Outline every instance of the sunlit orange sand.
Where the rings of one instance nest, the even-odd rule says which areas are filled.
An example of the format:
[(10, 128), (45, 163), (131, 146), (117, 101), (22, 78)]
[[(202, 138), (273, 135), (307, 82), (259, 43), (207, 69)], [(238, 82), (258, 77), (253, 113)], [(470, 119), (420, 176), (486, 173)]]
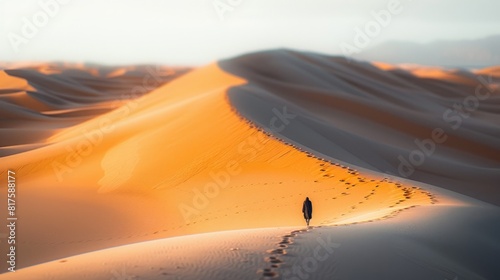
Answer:
[(259, 130), (237, 115), (227, 101), (226, 89), (246, 82), (222, 71), (215, 63), (194, 71), (162, 87), (111, 112), (65, 130), (48, 138), (44, 147), (0, 159), (1, 165), (15, 171), (19, 180), (18, 194), (24, 206), (18, 212), (24, 228), (20, 253), (24, 256), (18, 265), (24, 266), (88, 251), (145, 240), (196, 233), (236, 229), (302, 225), (301, 207), (303, 199), (308, 195), (314, 204), (313, 225), (335, 225), (371, 221), (389, 216), (405, 208), (433, 203), (433, 197), (426, 191), (370, 174), (363, 174), (346, 166), (320, 159), (276, 139)]

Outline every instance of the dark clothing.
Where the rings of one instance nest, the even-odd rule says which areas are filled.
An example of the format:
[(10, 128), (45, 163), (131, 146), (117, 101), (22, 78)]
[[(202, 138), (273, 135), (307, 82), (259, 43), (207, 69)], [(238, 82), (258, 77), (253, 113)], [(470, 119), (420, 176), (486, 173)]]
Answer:
[(303, 208), (302, 210), (305, 219), (312, 219), (312, 202), (308, 199), (306, 199), (303, 204)]

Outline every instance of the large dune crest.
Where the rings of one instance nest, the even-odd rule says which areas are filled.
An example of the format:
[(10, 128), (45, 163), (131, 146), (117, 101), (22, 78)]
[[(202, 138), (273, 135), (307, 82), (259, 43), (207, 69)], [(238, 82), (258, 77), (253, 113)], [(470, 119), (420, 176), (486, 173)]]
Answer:
[[(314, 153), (323, 155), (376, 171), (441, 186), (496, 204), (500, 203), (497, 194), (500, 177), (500, 101), (498, 69), (494, 67), (477, 71), (451, 70), (435, 67), (413, 66), (396, 66), (379, 63), (373, 64), (310, 53), (277, 50), (250, 54), (220, 62), (222, 69), (246, 79), (249, 83), (230, 89), (229, 96), (231, 103), (241, 115), (267, 131), (272, 131), (278, 137)], [(273, 116), (273, 108), (285, 108), (294, 116), (286, 127), (280, 130), (274, 129), (269, 121)]]

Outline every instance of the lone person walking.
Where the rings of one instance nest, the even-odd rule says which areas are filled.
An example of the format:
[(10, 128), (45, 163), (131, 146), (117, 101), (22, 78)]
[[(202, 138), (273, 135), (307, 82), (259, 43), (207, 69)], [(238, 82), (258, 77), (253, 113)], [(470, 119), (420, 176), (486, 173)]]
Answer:
[(302, 211), (307, 224), (308, 227), (309, 225), (309, 223), (312, 218), (312, 203), (307, 196), (304, 202), (303, 201), (303, 206)]

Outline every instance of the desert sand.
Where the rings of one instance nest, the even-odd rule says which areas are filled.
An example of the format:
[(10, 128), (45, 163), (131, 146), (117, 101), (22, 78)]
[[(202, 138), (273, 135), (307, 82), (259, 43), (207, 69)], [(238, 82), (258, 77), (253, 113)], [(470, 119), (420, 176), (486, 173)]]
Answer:
[[(262, 278), (307, 279), (357, 278), (390, 279), (397, 277), (408, 279), (490, 279), (499, 272), (490, 261), (499, 254), (499, 207), (482, 201), (497, 202), (493, 183), (498, 177), (498, 96), (493, 95), (486, 105), (482, 104), (459, 130), (407, 179), (395, 175), (397, 154), (411, 151), (408, 139), (427, 135), (432, 131), (437, 112), (446, 107), (446, 95), (457, 94), (456, 101), (474, 86), (474, 78), (491, 72), (464, 73), (441, 69), (429, 71), (430, 78), (415, 70), (286, 51), (273, 51), (235, 58), (192, 70), (163, 68), (168, 79), (146, 86), (139, 76), (145, 72), (120, 68), (101, 71), (80, 66), (70, 71), (46, 72), (47, 67), (2, 71), (2, 86), (7, 94), (1, 103), (9, 109), (0, 130), (11, 138), (2, 144), (2, 179), (8, 170), (16, 171), (19, 223), (17, 272), (0, 274), (0, 279), (256, 279)], [(313, 227), (306, 230), (300, 209), (306, 195), (314, 202)], [(86, 77), (70, 88), (63, 87), (74, 71)], [(140, 94), (127, 94), (134, 86), (142, 86), (148, 90)], [(361, 257), (380, 263), (363, 266), (356, 259)], [(322, 244), (327, 255), (315, 256), (316, 248)], [(122, 86), (105, 86), (109, 78)], [(294, 115), (288, 119), (283, 117), (284, 111)], [(403, 94), (417, 98), (408, 101)], [(495, 76), (489, 86), (498, 82)], [(472, 237), (473, 243), (463, 247)], [(470, 148), (469, 143), (482, 145)]]

